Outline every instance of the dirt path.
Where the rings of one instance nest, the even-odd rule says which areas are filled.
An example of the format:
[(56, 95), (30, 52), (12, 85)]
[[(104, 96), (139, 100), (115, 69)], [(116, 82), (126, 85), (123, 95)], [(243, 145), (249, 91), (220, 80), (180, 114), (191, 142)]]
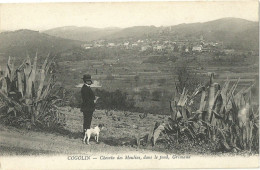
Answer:
[[(118, 154), (129, 153), (146, 154), (150, 153), (167, 154), (165, 153), (174, 154), (180, 154), (213, 155), (221, 155), (223, 156), (236, 155), (236, 153), (231, 153), (211, 152), (208, 150), (197, 150), (202, 148), (197, 147), (191, 148), (185, 146), (178, 148), (166, 149), (164, 145), (157, 144), (155, 147), (145, 147), (138, 148), (134, 143), (132, 146), (132, 141), (136, 142), (136, 135), (142, 136), (149, 131), (151, 124), (157, 121), (159, 122), (166, 121), (167, 116), (156, 115), (148, 114), (146, 118), (142, 119), (139, 118), (139, 114), (132, 114), (126, 117), (123, 112), (113, 112), (113, 116), (107, 116), (104, 111), (98, 110), (94, 114), (101, 119), (93, 119), (92, 126), (94, 127), (100, 123), (104, 123), (106, 128), (100, 135), (100, 143), (98, 144), (92, 139), (89, 146), (82, 143), (82, 115), (78, 109), (63, 108), (63, 113), (66, 113), (67, 121), (65, 128), (64, 133), (56, 133), (41, 132), (4, 126), (0, 124), (0, 155), (45, 155), (84, 154), (97, 154), (101, 153)], [(245, 153), (237, 153), (240, 155)]]
[[(142, 157), (145, 155), (151, 156), (158, 155), (166, 156), (165, 152), (157, 152), (146, 149), (136, 149), (132, 147), (120, 146), (112, 146), (102, 142), (98, 144), (91, 140), (91, 145), (84, 145), (79, 138), (75, 139), (69, 138), (70, 137), (41, 132), (29, 131), (0, 125), (0, 159), (1, 158), (0, 165), (5, 169), (17, 169), (18, 165), (20, 169), (51, 169), (61, 167), (60, 169), (86, 169), (87, 166), (90, 169), (104, 168), (111, 169), (120, 169), (131, 168), (140, 169), (145, 167), (149, 169), (174, 167), (179, 168), (189, 168), (197, 166), (204, 167), (204, 168), (215, 167), (221, 168), (226, 167), (235, 168), (240, 167), (258, 167), (259, 155), (247, 156), (221, 155), (216, 158), (209, 155), (205, 157), (193, 155), (182, 155), (188, 157), (184, 159), (173, 154), (169, 154), (169, 159), (157, 160), (159, 159), (146, 160)], [(126, 155), (141, 157), (137, 159), (120, 160), (120, 168), (118, 162), (109, 159), (112, 155), (116, 156), (117, 154), (123, 157)], [(68, 158), (73, 156), (82, 157), (82, 161), (69, 161)], [(108, 157), (108, 159), (101, 163), (101, 155)], [(83, 161), (86, 155), (91, 157), (91, 160)], [(229, 158), (237, 159), (230, 162)], [(209, 160), (213, 164), (208, 164)]]
[[(89, 146), (82, 143), (82, 135), (81, 137), (83, 115), (78, 109), (74, 109), (67, 107), (65, 107), (60, 110), (66, 114), (67, 120), (65, 128), (66, 132), (62, 133), (55, 133), (39, 132), (11, 127), (4, 126), (0, 124), (0, 154), (18, 155), (23, 154), (29, 155), (48, 154), (71, 154), (75, 153), (80, 154), (106, 152), (110, 153), (135, 152), (141, 153), (154, 152), (154, 151), (139, 149), (131, 146), (131, 142), (136, 139), (135, 137), (137, 133), (143, 134), (149, 131), (151, 123), (159, 119), (164, 119), (154, 115), (150, 115), (145, 119), (140, 119), (138, 114), (133, 114), (127, 117), (121, 112), (114, 112), (112, 116), (106, 116), (104, 111), (99, 110), (95, 111), (95, 116), (100, 117), (100, 119), (93, 118), (92, 125), (94, 127), (100, 123), (104, 123), (106, 128), (105, 129), (100, 136), (100, 143), (98, 144), (92, 139)], [(131, 126), (138, 126), (138, 128), (134, 128)], [(117, 120), (113, 120), (116, 116)]]
[(29, 131), (10, 127), (7, 127), (0, 125), (0, 155), (31, 155), (54, 154), (79, 154), (102, 153), (112, 153), (116, 154), (119, 153), (128, 152), (145, 153), (144, 150), (132, 148), (133, 147), (119, 146), (112, 146), (108, 145), (103, 142), (97, 144), (92, 140), (90, 145), (86, 145), (82, 143), (81, 139), (72, 139), (66, 136), (51, 134), (40, 132)]

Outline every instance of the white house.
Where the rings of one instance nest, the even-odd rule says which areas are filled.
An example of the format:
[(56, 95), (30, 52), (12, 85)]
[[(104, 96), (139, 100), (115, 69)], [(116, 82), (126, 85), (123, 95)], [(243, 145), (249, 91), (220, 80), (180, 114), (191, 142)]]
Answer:
[(153, 51), (161, 51), (165, 48), (163, 46), (159, 45), (153, 47)]
[(108, 43), (108, 45), (106, 46), (110, 47), (114, 47), (115, 45), (115, 43)]
[(136, 43), (132, 44), (132, 47), (137, 47), (138, 45), (139, 44)]
[(202, 46), (200, 45), (201, 46), (196, 46), (192, 47), (192, 51), (197, 52), (201, 52), (202, 50)]
[(231, 54), (235, 53), (235, 50), (233, 49), (225, 49), (224, 52), (226, 54)]
[(89, 49), (93, 47), (93, 45), (91, 44), (84, 44), (80, 46), (85, 49)]
[(162, 51), (163, 49), (163, 47), (161, 46), (157, 46), (157, 51)]
[(143, 46), (142, 48), (141, 46), (141, 51), (146, 51), (147, 50), (147, 46)]
[(122, 45), (126, 46), (129, 46), (129, 42), (126, 42)]
[(141, 49), (141, 51), (145, 51), (151, 48), (151, 46), (147, 45), (146, 46), (142, 46)]

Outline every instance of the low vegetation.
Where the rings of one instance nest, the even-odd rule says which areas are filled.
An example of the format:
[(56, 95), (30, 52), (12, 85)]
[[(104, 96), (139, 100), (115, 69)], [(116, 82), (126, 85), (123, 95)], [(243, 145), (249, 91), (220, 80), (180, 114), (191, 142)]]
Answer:
[(150, 55), (152, 56), (148, 56), (150, 57), (142, 62), (147, 63), (152, 63), (154, 64), (159, 63), (174, 62), (178, 59), (178, 58), (172, 55)]

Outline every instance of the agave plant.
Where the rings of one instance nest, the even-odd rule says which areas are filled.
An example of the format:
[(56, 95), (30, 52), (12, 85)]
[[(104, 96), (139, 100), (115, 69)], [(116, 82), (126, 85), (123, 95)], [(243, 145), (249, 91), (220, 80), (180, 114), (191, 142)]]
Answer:
[[(174, 97), (173, 101), (170, 102), (171, 115), (167, 124), (164, 125), (164, 131), (161, 126), (156, 133), (157, 140), (159, 132), (165, 132), (172, 141), (178, 142), (182, 136), (186, 136), (191, 140), (195, 141), (202, 138), (207, 141), (217, 142), (227, 151), (236, 150), (251, 150), (251, 148), (258, 148), (259, 142), (258, 138), (259, 128), (259, 123), (258, 119), (259, 109), (254, 109), (251, 100), (251, 89), (254, 85), (254, 84), (247, 88), (243, 88), (235, 94), (236, 89), (239, 82), (239, 78), (229, 89), (230, 82), (228, 79), (222, 87), (217, 83), (214, 82), (213, 78), (213, 74), (211, 74), (209, 84), (206, 86), (199, 85), (191, 95), (188, 95), (188, 91), (184, 88), (181, 94)], [(194, 98), (201, 94), (201, 99), (197, 109), (192, 107)]]
[(58, 91), (54, 92), (55, 80), (50, 67), (53, 62), (53, 59), (50, 59), (49, 54), (42, 65), (40, 69), (37, 68), (37, 58), (37, 52), (32, 65), (31, 63), (29, 55), (20, 66), (16, 70), (10, 56), (5, 71), (4, 77), (1, 78), (1, 84), (0, 97), (8, 109), (7, 114), (11, 112), (14, 113), (14, 119), (23, 117), (25, 122), (29, 120), (33, 125), (37, 123), (49, 126), (56, 125), (58, 124), (63, 125), (65, 121), (64, 115), (60, 114), (55, 106), (56, 103), (61, 101), (57, 96)]

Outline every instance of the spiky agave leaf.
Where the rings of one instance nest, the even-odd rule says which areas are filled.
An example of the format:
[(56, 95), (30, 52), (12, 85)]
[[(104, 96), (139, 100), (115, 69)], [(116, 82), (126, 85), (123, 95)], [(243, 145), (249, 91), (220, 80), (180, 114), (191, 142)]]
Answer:
[(227, 97), (228, 89), (230, 82), (231, 81), (227, 79), (227, 80), (224, 84), (221, 90), (221, 94), (223, 101), (224, 106), (228, 105), (227, 104)]
[(221, 90), (218, 90), (216, 94), (214, 99), (214, 103), (211, 111), (211, 116), (210, 121), (212, 125), (216, 125), (216, 114), (214, 113), (220, 113), (221, 105), (222, 107), (223, 101), (221, 95)]
[[(37, 68), (37, 54), (36, 52), (36, 56), (35, 56), (33, 65), (31, 74), (31, 78), (33, 85), (33, 92), (37, 91), (35, 89), (36, 74)], [(33, 97), (35, 95), (34, 93)]]
[(241, 90), (234, 95), (234, 100), (236, 104), (239, 108), (244, 106), (245, 105), (244, 94), (245, 88), (242, 88)]
[(205, 110), (206, 103), (205, 98), (206, 98), (206, 94), (205, 87), (202, 87), (201, 92), (201, 99), (199, 108), (198, 112), (203, 113), (201, 112)]
[(11, 87), (11, 84), (12, 80), (11, 82), (12, 78), (11, 80), (12, 76), (12, 70), (13, 70), (12, 68), (11, 57), (9, 56), (7, 65), (6, 66), (4, 75), (5, 79), (5, 80), (4, 84), (5, 83), (2, 88), (3, 91), (7, 93), (8, 93)]
[(183, 119), (185, 122), (188, 121), (188, 117), (186, 108), (183, 106), (181, 106), (181, 113), (183, 117)]
[(41, 97), (40, 95), (40, 99), (42, 99), (46, 98), (48, 94), (49, 94), (51, 89), (52, 89), (53, 81), (52, 83), (53, 79), (52, 77), (50, 78), (49, 79), (45, 89), (43, 91)]
[(31, 70), (32, 72), (31, 66), (31, 62), (29, 56), (28, 56), (26, 61), (24, 70), (25, 76), (25, 82), (24, 80), (25, 84), (25, 90), (26, 88), (25, 92), (25, 96), (26, 98), (30, 98), (31, 97), (32, 87)]
[(24, 105), (23, 107), (23, 105), (18, 103), (12, 99), (10, 98), (4, 93), (2, 92), (4, 91), (0, 90), (0, 96), (4, 102), (5, 102), (8, 107), (14, 106), (13, 107), (17, 112), (24, 113), (23, 110)]
[(15, 70), (13, 61), (10, 65), (10, 80), (12, 83), (15, 77)]
[(209, 97), (208, 101), (209, 99), (208, 106), (208, 116), (207, 114), (208, 118), (208, 121), (211, 122), (211, 119), (212, 111), (215, 101), (215, 85), (218, 85), (214, 83), (211, 83), (209, 89)]
[(199, 94), (202, 92), (203, 88), (204, 87), (200, 85), (199, 84), (189, 98), (189, 102), (188, 105), (192, 105), (193, 103), (194, 98)]
[(3, 93), (7, 94), (8, 92), (7, 81), (5, 77), (3, 78), (2, 78), (1, 82), (2, 80), (2, 85), (1, 89)]
[(44, 82), (46, 75), (45, 76), (46, 72), (46, 69), (45, 71), (46, 67), (48, 61), (49, 55), (48, 55), (43, 64), (40, 72), (40, 80), (38, 89), (37, 94), (37, 100), (39, 100), (41, 96), (43, 87), (44, 86)]
[(174, 101), (170, 101), (170, 111), (171, 117), (174, 121), (176, 118), (176, 113), (177, 113), (175, 108), (176, 106), (176, 102)]
[(232, 99), (230, 98), (234, 98), (234, 93), (240, 80), (240, 78), (238, 78), (238, 79), (233, 85), (227, 94), (227, 103), (226, 110), (230, 110), (232, 108), (232, 104), (230, 100)]
[(23, 98), (23, 89), (22, 76), (20, 71), (17, 71), (17, 82), (18, 90), (21, 94)]
[(10, 80), (11, 74), (11, 68), (10, 70), (11, 64), (11, 57), (9, 56), (7, 64), (5, 71), (4, 77), (8, 77)]
[(188, 90), (184, 89), (186, 88), (184, 86), (183, 91), (178, 102), (177, 106), (185, 106), (187, 103), (187, 98), (188, 100), (187, 96)]

